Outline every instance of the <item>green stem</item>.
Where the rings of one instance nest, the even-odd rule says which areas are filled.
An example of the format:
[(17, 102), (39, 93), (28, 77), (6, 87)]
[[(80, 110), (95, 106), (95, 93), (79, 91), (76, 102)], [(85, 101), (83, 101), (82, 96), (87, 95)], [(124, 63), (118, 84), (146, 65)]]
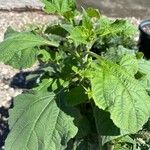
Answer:
[(86, 51), (85, 54), (88, 54), (98, 59), (99, 60), (104, 61), (104, 58), (101, 56), (95, 53), (90, 51)]
[(46, 41), (45, 44), (56, 47), (60, 46), (59, 45), (59, 43), (54, 42), (50, 41)]

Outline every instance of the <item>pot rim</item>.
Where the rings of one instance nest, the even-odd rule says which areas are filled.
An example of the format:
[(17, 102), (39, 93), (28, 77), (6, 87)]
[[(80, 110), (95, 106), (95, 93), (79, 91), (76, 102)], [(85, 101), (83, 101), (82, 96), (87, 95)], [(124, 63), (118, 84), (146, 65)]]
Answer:
[(143, 20), (139, 25), (139, 30), (147, 36), (150, 37), (150, 33), (145, 32), (143, 29), (143, 27), (147, 26), (148, 24), (150, 27), (150, 19), (146, 19), (148, 20)]

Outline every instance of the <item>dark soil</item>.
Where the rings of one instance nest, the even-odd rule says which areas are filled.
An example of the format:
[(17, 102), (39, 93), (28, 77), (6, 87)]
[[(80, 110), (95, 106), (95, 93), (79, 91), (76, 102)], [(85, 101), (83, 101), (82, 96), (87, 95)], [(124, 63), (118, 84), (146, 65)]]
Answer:
[(0, 150), (4, 150), (3, 149), (4, 142), (9, 132), (8, 121), (8, 109), (4, 108), (5, 107), (1, 107), (0, 110)]

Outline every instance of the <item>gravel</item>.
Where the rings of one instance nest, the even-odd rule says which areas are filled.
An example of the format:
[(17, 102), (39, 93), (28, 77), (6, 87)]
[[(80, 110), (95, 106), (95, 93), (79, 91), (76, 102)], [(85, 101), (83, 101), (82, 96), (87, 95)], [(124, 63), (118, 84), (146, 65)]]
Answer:
[[(3, 142), (6, 136), (7, 136), (8, 130), (7, 118), (8, 116), (8, 108), (11, 106), (12, 98), (16, 96), (22, 92), (22, 89), (14, 88), (10, 86), (12, 79), (16, 74), (20, 72), (21, 71), (8, 66), (1, 63), (0, 64), (0, 150), (2, 150), (2, 147), (1, 147), (4, 143)], [(12, 26), (14, 29), (21, 30), (25, 29), (28, 26), (32, 24), (35, 25), (33, 24), (43, 25), (48, 23), (53, 22), (57, 20), (57, 17), (55, 16), (46, 15), (43, 13), (39, 11), (35, 12), (23, 12), (17, 13), (19, 12), (0, 11), (0, 41), (4, 40), (3, 39), (4, 32), (5, 32), (8, 26)], [(126, 18), (129, 20), (134, 24), (137, 26), (140, 22), (140, 19), (137, 19), (133, 17), (131, 18)], [(36, 69), (37, 67), (37, 65), (36, 64), (33, 68), (25, 70), (23, 71), (31, 71)], [(5, 131), (6, 129), (6, 133)]]
[(42, 5), (42, 4), (41, 0), (0, 0), (0, 9), (7, 10), (18, 9), (16, 10), (21, 9), (25, 9), (29, 8), (32, 9), (30, 8), (35, 9), (41, 9)]
[(57, 20), (57, 17), (52, 15), (46, 15), (43, 13), (39, 11), (35, 12), (14, 12), (4, 11), (0, 11), (0, 41), (2, 41), (3, 37), (3, 35), (8, 26), (12, 26), (14, 29), (19, 30), (23, 29), (28, 26), (32, 24), (33, 25), (37, 25), (35, 24), (41, 25), (51, 22), (53, 22)]

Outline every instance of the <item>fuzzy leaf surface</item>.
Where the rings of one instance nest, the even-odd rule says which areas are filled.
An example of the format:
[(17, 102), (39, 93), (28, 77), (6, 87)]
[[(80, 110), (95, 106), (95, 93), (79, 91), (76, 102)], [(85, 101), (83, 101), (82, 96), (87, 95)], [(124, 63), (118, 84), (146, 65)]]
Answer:
[(97, 31), (98, 34), (100, 34), (100, 36), (107, 36), (112, 35), (110, 36), (118, 35), (122, 34), (124, 36), (129, 37), (135, 34), (136, 31), (133, 25), (128, 22), (128, 21), (120, 19), (120, 20), (110, 21), (107, 19), (103, 17), (104, 18), (100, 19), (100, 21), (101, 29), (100, 27)]
[(141, 59), (139, 62), (139, 70), (143, 75), (139, 80), (142, 85), (143, 85), (148, 92), (150, 92), (150, 66), (149, 68), (150, 64), (150, 61), (148, 60)]
[(138, 64), (139, 68), (139, 71), (145, 74), (149, 74), (150, 72), (150, 66), (149, 68), (150, 64), (150, 61), (148, 60), (141, 59), (140, 61), (139, 59), (139, 66)]
[(75, 0), (43, 0), (43, 1), (45, 5), (44, 10), (48, 13), (54, 13), (56, 12), (62, 14), (73, 10), (77, 7), (76, 6)]
[(120, 62), (118, 63), (125, 68), (128, 72), (129, 73), (132, 75), (135, 75), (137, 73), (138, 69), (138, 62), (135, 55), (130, 55), (132, 54), (128, 55), (125, 55), (122, 57)]
[(37, 92), (39, 93), (35, 93), (21, 94), (20, 96), (16, 97), (14, 106), (15, 106), (13, 110), (10, 110), (10, 114), (9, 123), (11, 131), (5, 142), (5, 149), (8, 150), (39, 150), (50, 150), (48, 149), (55, 150), (64, 150), (67, 146), (67, 142), (76, 135), (77, 131), (77, 127), (73, 124), (74, 119), (75, 118), (71, 116), (74, 114), (74, 110), (67, 107), (63, 104), (63, 97), (59, 96), (55, 97), (57, 95), (51, 92)]
[(70, 38), (74, 40), (76, 43), (80, 43), (87, 44), (87, 41), (89, 37), (89, 33), (88, 29), (87, 29), (83, 26), (78, 26), (76, 27), (72, 30), (70, 34)]
[(139, 79), (139, 81), (149, 93), (150, 91), (150, 73), (146, 75), (145, 75)]
[(34, 33), (25, 32), (23, 33), (14, 33), (8, 36), (8, 34), (7, 33), (7, 38), (2, 42), (0, 44), (0, 61), (10, 65), (14, 67), (15, 68), (26, 68), (31, 67), (34, 62), (35, 62), (38, 51), (39, 50), (35, 49), (36, 46), (47, 45), (56, 46), (57, 48), (58, 44), (58, 43), (53, 42), (49, 41), (38, 35), (32, 34)]
[(143, 124), (146, 123), (150, 115), (150, 98), (145, 90), (137, 80), (133, 77), (131, 75), (127, 70), (125, 67), (112, 63), (104, 61), (98, 65), (94, 65), (93, 73), (93, 77), (91, 77), (92, 95), (96, 105), (101, 109), (105, 110), (110, 112), (111, 116), (111, 118), (116, 126), (123, 130), (128, 131), (126, 132), (134, 133), (142, 128)]

